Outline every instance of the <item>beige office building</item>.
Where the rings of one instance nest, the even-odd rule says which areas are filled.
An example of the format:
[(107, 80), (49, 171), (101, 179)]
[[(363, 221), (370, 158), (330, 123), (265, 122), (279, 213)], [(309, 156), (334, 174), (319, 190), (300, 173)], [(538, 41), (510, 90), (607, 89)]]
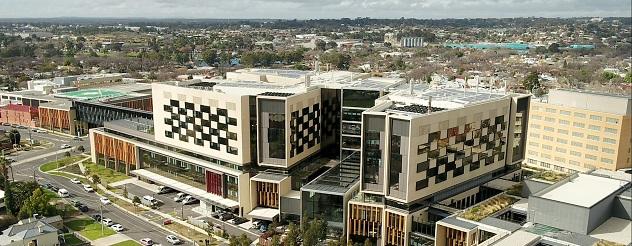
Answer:
[(631, 130), (632, 126), (631, 117), (632, 105), (630, 97), (563, 90), (554, 90), (549, 93), (548, 98), (532, 100), (527, 150), (526, 165), (568, 173), (581, 172), (593, 169), (599, 169), (616, 170), (631, 167)]

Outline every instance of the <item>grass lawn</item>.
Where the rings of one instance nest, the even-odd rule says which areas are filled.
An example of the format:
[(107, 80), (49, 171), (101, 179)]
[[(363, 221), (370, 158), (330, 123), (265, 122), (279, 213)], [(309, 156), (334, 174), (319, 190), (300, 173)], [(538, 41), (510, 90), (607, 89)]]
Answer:
[(109, 228), (105, 227), (103, 231), (103, 236), (101, 233), (101, 224), (98, 223), (91, 219), (80, 219), (72, 221), (66, 223), (66, 226), (75, 231), (77, 231), (83, 236), (91, 240), (95, 240), (104, 237), (116, 234), (116, 232)]
[(114, 246), (134, 246), (141, 245), (133, 240), (128, 240), (126, 241), (121, 242), (111, 245)]
[(65, 239), (66, 245), (69, 246), (80, 245), (84, 243), (83, 241), (78, 238), (72, 233), (65, 233), (67, 234), (63, 234), (63, 236)]
[[(172, 230), (185, 237), (200, 243), (200, 240), (204, 241), (205, 239), (209, 239), (209, 237), (207, 234), (201, 233), (196, 230), (190, 228), (181, 224), (174, 222), (174, 223), (164, 226), (167, 228)], [(211, 238), (211, 242), (215, 241), (215, 240)]]
[(40, 170), (43, 172), (47, 172), (60, 167), (76, 162), (85, 158), (87, 158), (86, 157), (79, 155), (75, 155), (77, 156), (66, 157), (62, 159), (44, 164), (40, 166)]
[(97, 174), (100, 178), (102, 183), (110, 184), (111, 183), (127, 179), (131, 178), (130, 177), (124, 174), (94, 163), (86, 161), (83, 164), (87, 170), (90, 176), (94, 174)]
[(58, 197), (57, 193), (53, 192), (53, 191), (46, 189), (42, 189), (42, 190), (46, 196), (52, 200), (54, 200), (58, 198)]

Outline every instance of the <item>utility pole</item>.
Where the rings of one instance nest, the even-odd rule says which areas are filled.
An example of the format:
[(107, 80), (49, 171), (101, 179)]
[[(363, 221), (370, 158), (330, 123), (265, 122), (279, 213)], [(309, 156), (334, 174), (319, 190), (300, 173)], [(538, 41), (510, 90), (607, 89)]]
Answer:
[(104, 234), (103, 216), (103, 204), (101, 204), (100, 207), (100, 212), (101, 222), (100, 220), (101, 226), (101, 236), (105, 235)]
[(181, 207), (181, 217), (183, 221), (184, 219), (184, 212), (183, 207), (184, 209), (184, 204), (182, 204)]

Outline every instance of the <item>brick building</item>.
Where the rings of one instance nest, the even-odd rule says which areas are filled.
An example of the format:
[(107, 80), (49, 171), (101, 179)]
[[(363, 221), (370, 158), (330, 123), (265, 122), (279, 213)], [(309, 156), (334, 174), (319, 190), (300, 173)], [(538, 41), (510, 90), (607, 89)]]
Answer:
[(32, 106), (14, 104), (10, 104), (0, 108), (0, 122), (3, 123), (15, 124), (25, 126), (31, 127), (35, 127), (39, 114), (37, 108), (31, 107)]

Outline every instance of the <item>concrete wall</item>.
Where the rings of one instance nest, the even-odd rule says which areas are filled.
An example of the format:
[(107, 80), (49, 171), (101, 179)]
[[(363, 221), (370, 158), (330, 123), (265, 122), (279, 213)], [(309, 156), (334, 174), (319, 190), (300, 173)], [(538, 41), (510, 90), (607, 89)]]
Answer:
[[(546, 225), (561, 229), (586, 235), (591, 231), (588, 230), (589, 226), (590, 209), (586, 208), (541, 198), (540, 197), (530, 196), (529, 198), (528, 217), (528, 221)], [(595, 222), (592, 220), (591, 224)]]
[(583, 234), (587, 234), (594, 230), (611, 217), (611, 213), (613, 206), (613, 202), (617, 197), (616, 193), (614, 193), (602, 200), (597, 203), (590, 208), (588, 220), (587, 229)]
[(628, 197), (622, 197), (620, 196), (613, 200), (612, 214), (615, 218), (616, 217), (624, 219), (632, 220), (632, 199)]

